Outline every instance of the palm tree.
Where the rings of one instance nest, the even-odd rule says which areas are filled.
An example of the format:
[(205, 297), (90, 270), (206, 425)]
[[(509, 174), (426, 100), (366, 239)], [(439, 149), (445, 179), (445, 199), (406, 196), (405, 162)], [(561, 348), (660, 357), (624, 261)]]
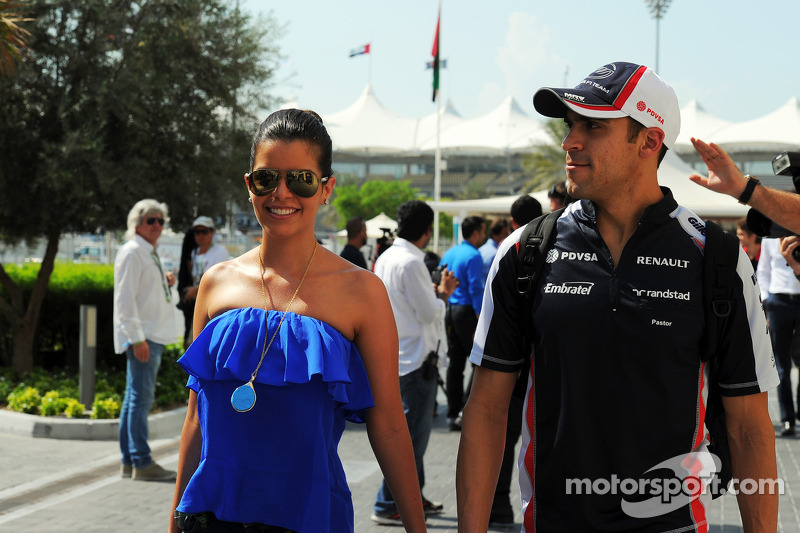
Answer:
[(15, 73), (15, 63), (21, 59), (23, 54), (28, 49), (26, 37), (30, 36), (30, 32), (18, 24), (34, 20), (24, 16), (23, 7), (23, 2), (15, 0), (0, 0), (0, 76), (9, 77)]
[(534, 151), (523, 159), (523, 167), (528, 175), (532, 176), (522, 188), (522, 192), (530, 192), (546, 188), (553, 184), (565, 180), (565, 155), (560, 146), (562, 141), (568, 133), (568, 129), (563, 119), (551, 119), (546, 122), (545, 127), (554, 144), (535, 147)]

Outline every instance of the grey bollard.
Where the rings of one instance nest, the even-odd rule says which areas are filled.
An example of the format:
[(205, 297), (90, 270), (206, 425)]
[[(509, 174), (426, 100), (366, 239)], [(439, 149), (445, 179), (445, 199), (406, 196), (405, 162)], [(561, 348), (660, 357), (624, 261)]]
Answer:
[(80, 305), (80, 347), (79, 358), (80, 374), (79, 379), (80, 401), (89, 410), (94, 401), (95, 387), (96, 351), (97, 327), (97, 308), (93, 305)]

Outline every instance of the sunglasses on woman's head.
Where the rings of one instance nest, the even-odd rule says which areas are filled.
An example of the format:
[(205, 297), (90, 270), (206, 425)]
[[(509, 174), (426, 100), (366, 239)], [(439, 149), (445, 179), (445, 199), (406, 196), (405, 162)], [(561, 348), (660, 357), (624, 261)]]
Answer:
[[(319, 178), (313, 171), (307, 170), (289, 170), (284, 172), (287, 187), (295, 195), (305, 198), (313, 197), (317, 193), (320, 183), (325, 183), (328, 179), (327, 177)], [(251, 192), (257, 196), (264, 196), (273, 192), (278, 186), (280, 180), (281, 172), (273, 169), (257, 169), (245, 175)]]
[(146, 224), (148, 225), (152, 225), (156, 223), (157, 223), (161, 226), (163, 226), (165, 222), (163, 218), (157, 217), (149, 217), (145, 219)]

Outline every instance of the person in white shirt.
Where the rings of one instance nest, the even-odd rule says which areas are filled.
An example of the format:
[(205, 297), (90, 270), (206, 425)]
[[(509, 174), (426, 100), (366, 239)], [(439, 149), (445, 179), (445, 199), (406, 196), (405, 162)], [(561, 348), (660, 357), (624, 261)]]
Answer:
[(196, 245), (191, 252), (189, 260), (192, 281), (192, 285), (188, 287), (181, 287), (180, 295), (182, 304), (180, 308), (184, 311), (185, 321), (184, 348), (188, 347), (193, 339), (192, 328), (192, 322), (194, 307), (201, 278), (208, 269), (217, 264), (230, 259), (230, 254), (226, 248), (214, 242), (215, 226), (213, 219), (207, 216), (198, 216), (194, 221), (190, 230), (193, 235)]
[(165, 272), (155, 247), (167, 220), (167, 206), (152, 199), (138, 201), (128, 214), (126, 235), (127, 241), (117, 252), (114, 268), (114, 304), (113, 308), (114, 342), (116, 353), (125, 353), (127, 358), (126, 375), (126, 388), (119, 421), (119, 439), (122, 456), (121, 475), (135, 480), (162, 481), (175, 479), (175, 472), (164, 469), (152, 460), (148, 442), (148, 416), (155, 397), (156, 377), (165, 345), (176, 341), (174, 318), (175, 314), (171, 301), (171, 287), (176, 282), (171, 272)]
[[(399, 341), (399, 374), (401, 395), (413, 447), (417, 472), (421, 492), (425, 481), (423, 459), (431, 431), (437, 384), (436, 355), (446, 352), (446, 343), (442, 338), (441, 331), (446, 309), (446, 302), (456, 288), (458, 282), (451, 272), (444, 268), (439, 286), (434, 286), (424, 260), (424, 249), (432, 237), (434, 212), (425, 202), (414, 200), (400, 205), (397, 210), (398, 235), (391, 246), (377, 259), (374, 272), (383, 282), (386, 287), (397, 326)], [(377, 495), (372, 520), (383, 525), (401, 524), (400, 516), (388, 486), (384, 479)], [(423, 507), (426, 514), (439, 514), (443, 508), (441, 503), (428, 501), (423, 495)]]
[[(792, 268), (781, 251), (783, 239), (766, 238), (761, 240), (761, 253), (756, 272), (761, 294), (761, 298), (766, 312), (777, 370), (781, 381), (777, 389), (781, 416), (783, 425), (782, 436), (795, 436), (796, 411), (792, 394), (790, 377), (793, 359), (798, 364), (795, 353), (800, 347), (800, 284)], [(800, 405), (800, 385), (797, 392)]]

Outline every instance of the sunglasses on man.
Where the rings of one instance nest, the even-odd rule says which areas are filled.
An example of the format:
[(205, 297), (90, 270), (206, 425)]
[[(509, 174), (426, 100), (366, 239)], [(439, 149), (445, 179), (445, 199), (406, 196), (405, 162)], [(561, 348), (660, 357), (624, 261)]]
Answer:
[[(320, 183), (326, 183), (329, 177), (318, 178), (314, 172), (309, 170), (288, 170), (283, 173), (286, 181), (286, 185), (291, 192), (299, 197), (310, 198), (316, 194), (319, 188)], [(245, 175), (250, 191), (257, 196), (264, 196), (270, 194), (277, 189), (281, 175), (280, 171), (272, 169), (257, 169)]]
[(156, 217), (149, 217), (145, 219), (145, 223), (150, 226), (156, 223), (157, 223), (161, 226), (164, 226), (165, 220), (164, 222), (164, 218)]

